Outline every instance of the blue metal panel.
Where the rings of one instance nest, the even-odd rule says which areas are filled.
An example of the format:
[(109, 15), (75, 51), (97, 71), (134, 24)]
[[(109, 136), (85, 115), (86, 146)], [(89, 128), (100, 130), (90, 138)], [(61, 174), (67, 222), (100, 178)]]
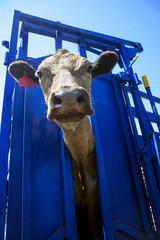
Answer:
[[(7, 239), (28, 239), (35, 239), (33, 240), (47, 239), (52, 236), (57, 229), (63, 226), (67, 223), (70, 226), (68, 234), (69, 237), (76, 240), (77, 237), (75, 215), (73, 187), (70, 161), (68, 153), (60, 148), (60, 141), (59, 129), (54, 122), (49, 122), (46, 118), (46, 107), (42, 92), (39, 86), (35, 86), (34, 88), (26, 88), (25, 103), (20, 93), (25, 89), (17, 87), (18, 92), (15, 93), (14, 116), (12, 131), (11, 162), (9, 193), (8, 224)], [(19, 113), (16, 111), (20, 101), (22, 108)], [(20, 142), (16, 141), (18, 132), (22, 132), (19, 138)], [(18, 115), (21, 122), (17, 125), (18, 121), (17, 116)], [(19, 147), (22, 150), (20, 155)], [(24, 110), (24, 119), (23, 116), (23, 108)], [(63, 158), (63, 162), (59, 160)], [(14, 221), (16, 215), (17, 220)]]
[[(8, 205), (7, 226), (7, 235), (6, 239), (9, 240), (13, 240), (20, 239), (21, 235), (21, 216), (22, 194), (22, 165), (23, 143), (22, 141), (23, 137), (23, 124), (24, 102), (24, 88), (19, 88), (18, 84), (16, 82), (13, 105), (13, 112), (12, 129), (11, 142), (10, 159), (9, 178)], [(17, 105), (18, 107), (18, 112), (17, 109)], [(13, 215), (14, 217), (14, 222), (13, 219)]]
[[(49, 122), (46, 118), (46, 105), (44, 104), (44, 100), (43, 95), (39, 86), (35, 86), (34, 88), (27, 88), (28, 96), (26, 96), (26, 114), (30, 113), (29, 119), (30, 123), (26, 122), (27, 125), (25, 127), (27, 132), (30, 131), (31, 133), (31, 139), (27, 138), (25, 141), (27, 145), (26, 148), (30, 145), (31, 153), (30, 160), (32, 162), (28, 163), (27, 157), (26, 160), (30, 169), (30, 174), (25, 173), (28, 180), (26, 179), (27, 184), (29, 179), (30, 186), (25, 185), (30, 188), (31, 194), (27, 197), (25, 191), (24, 194), (25, 199), (31, 207), (31, 218), (26, 220), (24, 224), (31, 228), (31, 239), (46, 239), (50, 237), (59, 227), (65, 225), (64, 213), (63, 198), (63, 194), (61, 174), (61, 170), (59, 136), (59, 129), (53, 122)], [(27, 215), (27, 210), (24, 205), (24, 214)], [(29, 106), (29, 111), (27, 111), (27, 106)], [(23, 239), (27, 239), (25, 234)], [(26, 128), (30, 126), (30, 129)]]
[[(94, 116), (93, 118), (93, 122), (95, 138), (97, 142), (97, 130), (100, 136), (101, 142), (101, 148), (103, 156), (104, 162), (105, 176), (107, 183), (109, 194), (109, 199), (111, 210), (113, 220), (120, 220), (141, 233), (145, 234), (145, 230), (143, 221), (141, 213), (139, 211), (139, 206), (134, 179), (132, 171), (131, 164), (129, 158), (129, 154), (126, 142), (118, 107), (115, 96), (113, 81), (112, 79), (105, 76), (93, 80), (92, 87), (92, 91), (94, 99), (93, 102), (93, 106), (95, 110), (97, 118), (97, 124), (94, 125)], [(132, 239), (132, 237), (116, 232), (115, 235), (116, 239)], [(133, 156), (135, 159), (133, 145), (129, 146), (132, 148)], [(99, 152), (97, 152), (97, 160), (99, 165)], [(94, 129), (98, 126), (98, 130)], [(110, 232), (110, 229), (105, 230)], [(107, 239), (113, 239), (108, 237)], [(100, 172), (103, 170), (101, 168)], [(133, 169), (134, 171), (137, 169)]]

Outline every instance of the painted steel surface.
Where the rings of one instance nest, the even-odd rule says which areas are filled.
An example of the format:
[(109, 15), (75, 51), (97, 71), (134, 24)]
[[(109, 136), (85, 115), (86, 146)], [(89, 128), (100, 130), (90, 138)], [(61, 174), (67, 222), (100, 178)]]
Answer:
[[(143, 51), (142, 44), (62, 24), (15, 11), (10, 43), (3, 43), (10, 51), (6, 54), (5, 65), (9, 64), (18, 57), (32, 64), (35, 68), (45, 57), (31, 58), (27, 55), (28, 45), (28, 33), (30, 32), (55, 38), (55, 48), (57, 49), (63, 46), (63, 40), (78, 44), (80, 55), (86, 57), (86, 50), (98, 54), (106, 50), (114, 50), (119, 56), (119, 66), (124, 68), (124, 72), (116, 75), (110, 74), (94, 79), (92, 83), (92, 97), (95, 113), (91, 120), (95, 137), (96, 147), (95, 152), (101, 208), (105, 240), (160, 239), (160, 143), (158, 133), (154, 132), (151, 122), (157, 123), (153, 113), (146, 112), (141, 97), (148, 99), (146, 94), (139, 91), (138, 86), (140, 81), (133, 71), (132, 66), (136, 54)], [(3, 107), (2, 122), (0, 137), (0, 154), (1, 158), (0, 167), (0, 239), (4, 239), (6, 225), (6, 240), (42, 240), (50, 239), (54, 240), (66, 237), (70, 240), (77, 240), (77, 235), (75, 211), (70, 155), (63, 142), (62, 133), (55, 123), (46, 119), (46, 106), (41, 90), (39, 86), (20, 88), (7, 73)], [(17, 46), (19, 29), (22, 40), (20, 47)], [(150, 96), (154, 102), (160, 103), (160, 98)], [(131, 104), (128, 93), (130, 91), (134, 104), (134, 108)], [(6, 208), (6, 187), (8, 191), (8, 208)], [(138, 135), (138, 128), (141, 128), (142, 136)], [(139, 127), (135, 121), (136, 117), (139, 122)]]
[[(19, 145), (16, 139), (12, 138), (13, 143), (18, 145), (17, 150), (11, 158), (11, 163), (19, 158), (22, 166), (22, 170), (20, 170), (22, 179), (15, 185), (15, 182), (11, 182), (12, 186), (10, 186), (11, 192), (14, 187), (13, 197), (9, 195), (9, 205), (8, 214), (12, 219), (8, 218), (8, 223), (10, 225), (10, 231), (7, 232), (7, 239), (20, 239), (20, 235), (24, 239), (48, 239), (59, 227), (64, 225), (64, 218), (63, 193), (61, 173), (60, 148), (59, 128), (52, 122), (47, 121), (45, 112), (46, 108), (41, 90), (39, 86), (32, 88), (26, 88), (24, 115), (23, 123), (12, 129), (12, 134), (17, 131), (17, 128), (25, 132), (19, 142), (23, 142), (23, 146)], [(9, 211), (14, 211), (14, 216), (21, 217), (21, 224), (13, 220), (13, 216)], [(10, 172), (13, 179), (17, 178), (16, 171), (14, 177), (12, 171), (12, 167), (15, 168), (15, 165), (19, 166), (16, 162), (14, 166), (11, 165)], [(18, 100), (17, 107), (13, 109), (17, 113), (20, 100), (21, 100), (19, 94), (17, 97)], [(16, 196), (15, 205), (10, 210), (10, 204)], [(20, 189), (18, 185), (22, 185), (21, 194), (16, 194), (16, 190)], [(23, 154), (19, 154), (21, 149), (23, 149)], [(11, 148), (13, 152), (16, 149)], [(20, 200), (22, 204), (18, 204)]]
[[(137, 169), (132, 169), (131, 162), (131, 156), (133, 161), (136, 161), (134, 148), (132, 143), (130, 153), (127, 144), (118, 105), (115, 94), (115, 89), (113, 79), (104, 75), (103, 77), (94, 79), (92, 85), (92, 90), (94, 98), (93, 106), (95, 110), (95, 116), (93, 116), (93, 120), (94, 132), (97, 127), (95, 134), (95, 139), (97, 139), (97, 134), (99, 134), (100, 139), (101, 149), (103, 157), (103, 165), (105, 173), (106, 182), (106, 186), (109, 195), (108, 200), (105, 204), (109, 204), (112, 217), (108, 222), (112, 222), (118, 220), (124, 223), (138, 231), (145, 235), (145, 229), (140, 209), (136, 187), (134, 179), (133, 172)], [(123, 231), (115, 231), (115, 237), (106, 238), (108, 239), (134, 239)], [(126, 125), (125, 127), (128, 135), (130, 135), (130, 128)], [(97, 166), (99, 163), (99, 152), (97, 152)], [(102, 169), (99, 170), (99, 176), (101, 173)], [(94, 123), (96, 117), (96, 125), (95, 127)], [(124, 105), (121, 106), (125, 109)], [(132, 150), (132, 156), (130, 155)], [(128, 124), (128, 121), (125, 122)], [(128, 116), (124, 116), (125, 118)], [(135, 177), (139, 177), (138, 175)]]

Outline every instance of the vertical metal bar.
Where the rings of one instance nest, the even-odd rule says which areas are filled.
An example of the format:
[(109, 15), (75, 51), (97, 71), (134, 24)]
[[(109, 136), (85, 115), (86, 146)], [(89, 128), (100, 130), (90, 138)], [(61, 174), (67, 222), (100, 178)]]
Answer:
[(70, 240), (75, 239), (73, 240), (78, 240), (77, 235), (76, 215), (75, 210), (75, 206), (74, 195), (72, 178), (72, 174), (70, 158), (69, 153), (65, 146), (64, 147), (63, 134), (61, 129), (60, 132), (60, 136), (61, 154), (62, 168), (63, 186), (64, 203), (65, 215), (65, 221), (68, 227), (68, 239)]
[(87, 58), (86, 49), (86, 44), (84, 40), (82, 39), (81, 38), (78, 46), (79, 54), (83, 57)]
[(30, 112), (30, 108), (31, 102), (30, 104), (31, 94), (31, 89), (26, 87), (25, 92), (24, 112), (23, 132), (23, 146), (22, 165), (22, 219), (21, 234), (21, 238), (22, 240), (26, 240), (31, 239), (31, 125)]
[(22, 58), (23, 60), (27, 60), (28, 50), (28, 32), (25, 32), (23, 35), (22, 49), (21, 52)]
[[(20, 88), (17, 83), (13, 80), (11, 80), (15, 82), (15, 90), (13, 104), (13, 112), (12, 129), (11, 140), (10, 161), (9, 180), (9, 184), (8, 189), (9, 187), (8, 196), (8, 203), (7, 226), (7, 234), (6, 239), (9, 240), (16, 239), (20, 239), (21, 237), (21, 217), (22, 213), (21, 209), (22, 201), (22, 161), (23, 143), (22, 138), (23, 140), (23, 122), (24, 100), (24, 88)], [(17, 110), (18, 107), (18, 112)]]
[(55, 40), (55, 47), (56, 51), (61, 48), (62, 48), (62, 33), (58, 31), (57, 32)]
[[(7, 173), (8, 157), (9, 142), (10, 124), (11, 111), (12, 101), (12, 96), (14, 84), (11, 77), (7, 71), (6, 76), (6, 80), (4, 94), (2, 113), (1, 125), (0, 134), (0, 154), (1, 158), (0, 171), (0, 210), (1, 208), (0, 215), (0, 239), (4, 238), (5, 215), (6, 194)], [(19, 27), (20, 12), (16, 11), (15, 10), (12, 28), (12, 32), (11, 36), (9, 54), (9, 63), (10, 63), (15, 60), (17, 44), (18, 33)]]
[(97, 175), (98, 179), (99, 193), (101, 209), (102, 220), (103, 222), (105, 239), (108, 240), (115, 240), (114, 227), (114, 225), (112, 217), (111, 208), (110, 204), (108, 186), (107, 181), (105, 173), (104, 162), (101, 145), (101, 142), (99, 134), (98, 125), (96, 114), (96, 112), (95, 112), (92, 118), (93, 131), (94, 133), (95, 138), (96, 154), (96, 163)]
[[(31, 101), (30, 103), (31, 95), (31, 91), (33, 91), (29, 88), (25, 88), (24, 104), (24, 108), (23, 135), (23, 145), (22, 166), (22, 217), (21, 238), (25, 240), (31, 239), (31, 126), (30, 109)], [(28, 33), (23, 33), (22, 45), (20, 49), (20, 56), (23, 60), (27, 60), (28, 42)]]
[(17, 54), (17, 59), (24, 59), (22, 60), (27, 61), (28, 46), (28, 32), (23, 32), (23, 37)]
[(158, 147), (159, 138), (160, 137), (156, 135), (154, 131), (153, 133), (152, 138), (152, 143), (154, 147), (155, 151), (153, 163), (156, 176), (159, 188), (160, 190), (160, 147), (159, 149), (160, 145)]
[(157, 186), (157, 181), (154, 170), (153, 165), (151, 160), (148, 164), (144, 163), (143, 166), (144, 171), (145, 175), (146, 182), (147, 184), (147, 188), (149, 195), (150, 200), (152, 209), (157, 231), (158, 239), (160, 239), (160, 194), (159, 190)]

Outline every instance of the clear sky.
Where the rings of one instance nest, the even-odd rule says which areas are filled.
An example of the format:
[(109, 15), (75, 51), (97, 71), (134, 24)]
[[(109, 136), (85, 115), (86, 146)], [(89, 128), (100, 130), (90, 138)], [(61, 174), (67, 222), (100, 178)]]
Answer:
[[(18, 10), (22, 12), (44, 18), (55, 21), (59, 21), (65, 24), (98, 32), (117, 37), (141, 43), (144, 49), (144, 52), (140, 54), (138, 59), (133, 67), (140, 79), (143, 74), (147, 75), (153, 94), (160, 97), (160, 75), (159, 73), (160, 67), (160, 1), (158, 0), (78, 0), (47, 0), (43, 1), (31, 0), (24, 1), (20, 0), (6, 0), (0, 2), (0, 43), (3, 40), (10, 40), (13, 14), (14, 9)], [(29, 56), (38, 57), (49, 54), (54, 53), (54, 44), (51, 39), (38, 38), (34, 35), (31, 35), (29, 42), (30, 46), (29, 51)], [(0, 45), (0, 113), (1, 111), (6, 68), (3, 64), (4, 57), (6, 49)]]

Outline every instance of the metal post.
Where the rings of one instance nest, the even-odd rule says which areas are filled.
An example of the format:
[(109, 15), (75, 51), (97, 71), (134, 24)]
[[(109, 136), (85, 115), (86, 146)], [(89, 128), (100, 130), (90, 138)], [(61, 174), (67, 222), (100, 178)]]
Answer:
[(86, 44), (84, 40), (82, 39), (81, 38), (79, 45), (78, 46), (79, 54), (84, 57), (87, 58), (86, 49)]
[(57, 30), (55, 41), (55, 49), (57, 50), (61, 48), (62, 48), (62, 33), (58, 31)]
[[(31, 128), (30, 109), (30, 105), (31, 105), (30, 101), (31, 97), (31, 93), (30, 88), (25, 88), (24, 91), (24, 106), (23, 127), (23, 143), (22, 164), (22, 214), (21, 239), (26, 240), (31, 239), (31, 147), (30, 143), (31, 139)], [(23, 60), (27, 60), (28, 44), (28, 33), (26, 32), (23, 34), (22, 45), (20, 48), (20, 58)], [(28, 197), (25, 196), (27, 195)]]
[[(6, 81), (5, 85), (4, 96), (2, 112), (1, 126), (0, 133), (0, 154), (1, 158), (0, 171), (0, 210), (1, 208), (0, 215), (0, 239), (4, 238), (5, 215), (6, 194), (7, 175), (8, 157), (9, 144), (10, 124), (11, 111), (12, 101), (12, 95), (13, 91), (14, 83), (11, 77), (7, 71), (6, 76)], [(15, 11), (14, 13), (14, 17), (13, 21), (11, 38), (10, 42), (9, 57), (9, 63), (10, 63), (15, 60), (17, 47), (17, 42), (19, 26), (20, 13), (19, 11)]]
[[(114, 227), (113, 221), (109, 196), (109, 192), (107, 182), (104, 165), (104, 160), (101, 145), (102, 145), (101, 142), (99, 134), (97, 118), (96, 113), (93, 114), (92, 120), (93, 128), (95, 139), (96, 153), (95, 151), (96, 159), (96, 165), (98, 181), (99, 193), (101, 209), (102, 220), (103, 222), (105, 239), (108, 240), (115, 240)], [(93, 92), (93, 96), (94, 98), (94, 94)]]

